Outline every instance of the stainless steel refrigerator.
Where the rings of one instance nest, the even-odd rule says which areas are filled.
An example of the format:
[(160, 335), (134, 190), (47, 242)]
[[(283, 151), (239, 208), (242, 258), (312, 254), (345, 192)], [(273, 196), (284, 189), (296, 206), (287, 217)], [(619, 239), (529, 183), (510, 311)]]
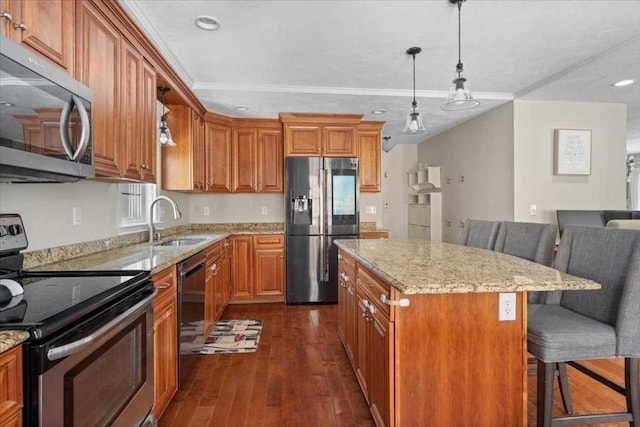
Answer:
[(358, 158), (288, 157), (285, 164), (285, 177), (287, 261), (287, 304), (322, 303), (336, 303), (338, 294), (337, 249), (333, 242), (337, 239), (358, 239), (359, 227), (359, 195)]

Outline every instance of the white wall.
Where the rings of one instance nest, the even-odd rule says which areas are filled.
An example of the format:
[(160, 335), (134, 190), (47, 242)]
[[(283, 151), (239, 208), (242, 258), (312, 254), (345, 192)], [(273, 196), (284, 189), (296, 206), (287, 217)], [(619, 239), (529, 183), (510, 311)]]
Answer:
[(417, 156), (419, 162), (425, 162), (430, 166), (442, 166), (443, 242), (457, 242), (461, 229), (460, 224), (467, 218), (482, 219), (513, 220), (513, 187), (514, 183), (513, 160), (513, 103), (508, 103), (440, 134), (418, 145)]
[[(626, 105), (622, 104), (525, 101), (514, 101), (514, 220), (519, 221), (556, 223), (556, 209), (626, 209)], [(554, 176), (553, 168), (554, 129), (587, 129), (592, 131), (591, 161), (591, 176)], [(537, 216), (530, 216), (530, 204), (536, 204)]]
[(382, 192), (376, 194), (379, 204), (378, 213), (380, 214), (378, 225), (382, 228), (389, 229), (389, 238), (402, 239), (407, 238), (407, 219), (408, 187), (406, 173), (409, 170), (416, 167), (417, 161), (417, 145), (397, 145), (388, 153), (382, 152), (381, 167)]

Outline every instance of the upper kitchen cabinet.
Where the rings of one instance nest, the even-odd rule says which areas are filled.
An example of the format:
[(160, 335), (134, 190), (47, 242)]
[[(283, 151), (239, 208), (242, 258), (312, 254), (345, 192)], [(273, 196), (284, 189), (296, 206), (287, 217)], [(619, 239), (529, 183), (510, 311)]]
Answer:
[(358, 143), (357, 138), (358, 128), (362, 115), (348, 114), (317, 114), (295, 113), (281, 113), (280, 118), (284, 126), (285, 156), (316, 156), (339, 157), (357, 157)]
[(155, 182), (155, 109), (156, 103), (155, 70), (144, 58), (143, 50), (131, 41), (116, 27), (117, 18), (106, 10), (100, 10), (89, 1), (77, 2), (76, 18), (77, 26), (76, 53), (77, 63), (76, 70), (77, 78), (93, 91), (92, 111), (94, 155), (97, 177)]
[(167, 105), (169, 111), (166, 115), (166, 120), (176, 146), (162, 146), (162, 188), (166, 190), (205, 192), (205, 174), (206, 168), (204, 140), (205, 136), (205, 126), (204, 122), (193, 109), (185, 105)]
[(384, 122), (362, 121), (359, 126), (358, 131), (359, 172), (360, 192), (381, 192), (381, 130)]
[(280, 123), (275, 120), (243, 119), (235, 119), (234, 124), (232, 146), (232, 192), (265, 193), (283, 193), (283, 150)]
[(229, 193), (231, 190), (231, 129), (229, 125), (215, 120), (216, 116), (207, 113), (204, 124), (205, 128), (205, 160), (206, 192), (212, 192)]
[(0, 33), (13, 40), (24, 45), (45, 57), (71, 74), (73, 74), (74, 60), (74, 2), (67, 0), (49, 0), (45, 1), (27, 0), (0, 0), (0, 11), (3, 15), (0, 21)]

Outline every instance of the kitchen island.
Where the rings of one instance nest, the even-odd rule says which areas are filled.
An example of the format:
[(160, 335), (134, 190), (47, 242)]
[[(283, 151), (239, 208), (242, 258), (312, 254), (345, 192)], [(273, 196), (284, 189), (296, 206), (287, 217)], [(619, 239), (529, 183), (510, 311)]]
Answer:
[(597, 283), (562, 273), (551, 268), (501, 253), (458, 245), (420, 240), (338, 240), (339, 256), (339, 334), (375, 420), (378, 426), (447, 426), (510, 427), (527, 425), (526, 291), (579, 290), (600, 289)]

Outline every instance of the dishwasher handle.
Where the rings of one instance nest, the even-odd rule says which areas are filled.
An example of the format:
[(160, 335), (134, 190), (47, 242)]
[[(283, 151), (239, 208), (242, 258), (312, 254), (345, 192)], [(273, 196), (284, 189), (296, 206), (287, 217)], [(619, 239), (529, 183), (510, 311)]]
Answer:
[(179, 265), (178, 269), (180, 277), (184, 277), (196, 269), (205, 267), (206, 259), (204, 256), (199, 256), (197, 255), (193, 257), (186, 260)]
[(157, 294), (157, 290), (154, 289), (153, 293), (118, 316), (93, 333), (81, 339), (59, 347), (54, 347), (47, 350), (47, 358), (51, 361), (58, 360), (83, 350), (89, 346), (94, 342), (109, 332), (120, 323), (143, 307), (151, 303)]

